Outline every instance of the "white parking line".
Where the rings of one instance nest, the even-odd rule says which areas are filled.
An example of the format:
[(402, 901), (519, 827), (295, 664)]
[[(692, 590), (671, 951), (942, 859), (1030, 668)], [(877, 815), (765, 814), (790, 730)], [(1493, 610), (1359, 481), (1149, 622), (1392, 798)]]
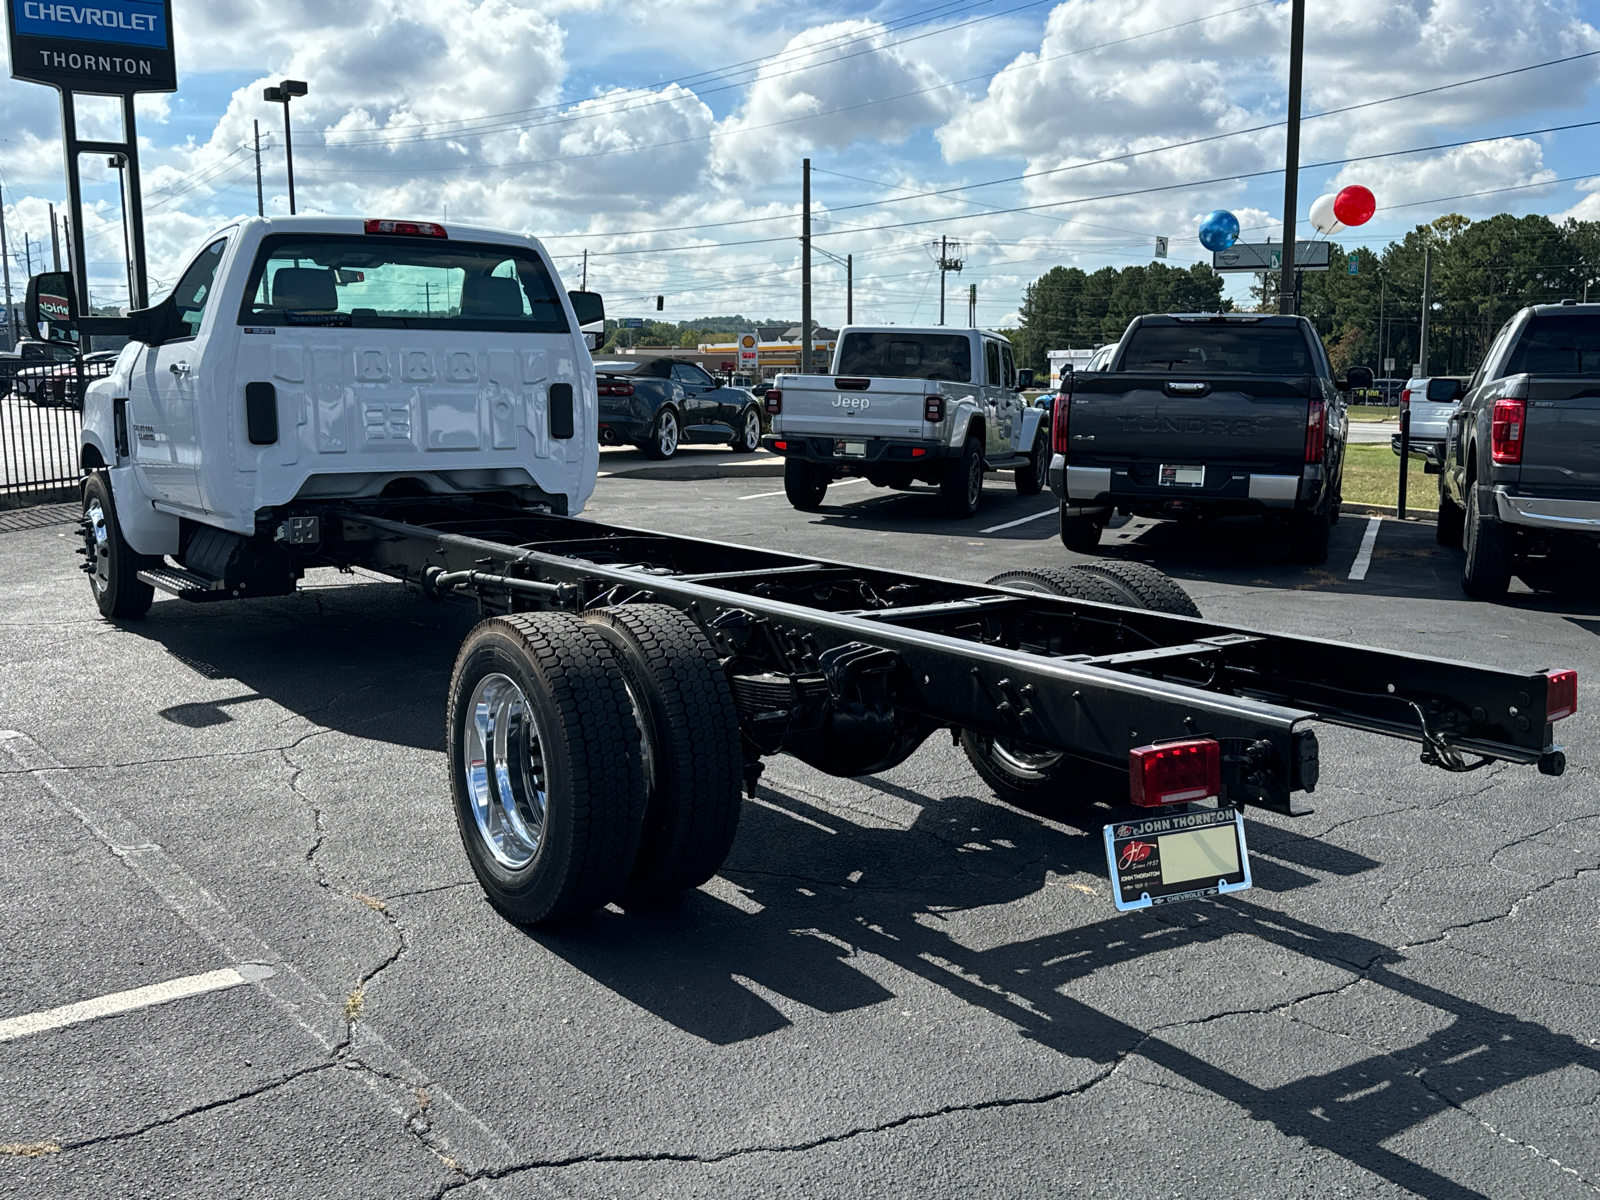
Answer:
[(258, 981), (272, 976), (275, 972), (269, 967), (258, 964), (241, 964), (239, 968), (228, 968), (111, 994), (89, 1000), (0, 1021), (0, 1043), (67, 1026)]
[(1347, 578), (1354, 581), (1365, 580), (1383, 516), (1375, 514), (1370, 519), (1360, 547)]
[(1059, 512), (1059, 508), (1053, 508), (1035, 514), (1002, 524), (980, 530), (980, 534), (988, 534), (1019, 526), (1049, 516), (1055, 515)]
[[(780, 490), (739, 497), (740, 501), (760, 498), (765, 498), (785, 495), (786, 493)], [(868, 482), (863, 477), (831, 482), (830, 487), (844, 486), (850, 484)]]

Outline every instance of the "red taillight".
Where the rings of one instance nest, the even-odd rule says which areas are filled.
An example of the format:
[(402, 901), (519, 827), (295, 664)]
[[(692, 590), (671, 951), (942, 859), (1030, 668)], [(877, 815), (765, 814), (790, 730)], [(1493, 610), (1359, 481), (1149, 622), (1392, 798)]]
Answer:
[(1052, 433), (1052, 452), (1065, 455), (1068, 451), (1071, 395), (1064, 392), (1058, 396), (1054, 407)]
[(781, 414), (782, 408), (782, 394), (780, 390), (770, 389), (765, 393), (764, 401), (766, 412), (770, 414)]
[(1547, 671), (1546, 722), (1554, 722), (1573, 715), (1577, 710), (1577, 672), (1571, 669)]
[(1519, 398), (1502, 398), (1495, 401), (1492, 413), (1491, 434), (1491, 452), (1494, 463), (1511, 464), (1520, 464), (1522, 456), (1526, 409), (1526, 400)]
[(1129, 750), (1130, 800), (1136, 806), (1153, 807), (1210, 799), (1219, 795), (1221, 788), (1221, 748), (1219, 742), (1208, 738), (1156, 745), (1149, 745)]
[(631, 383), (611, 381), (598, 383), (598, 394), (602, 396), (617, 396), (626, 397), (634, 394), (634, 387)]
[(911, 451), (911, 457), (916, 458), (924, 457), (927, 453), (927, 449), (923, 447), (913, 447)]
[(773, 449), (780, 451), (785, 451), (788, 449), (788, 445), (787, 441), (781, 440), (773, 441)]
[(925, 396), (925, 403), (924, 418), (925, 422), (937, 424), (942, 422), (945, 418), (945, 401), (943, 395)]
[(429, 222), (402, 221), (379, 219), (366, 219), (364, 231), (368, 234), (379, 234), (397, 236), (416, 236), (440, 238), (448, 238), (447, 231), (440, 225)]
[(1411, 400), (1411, 393), (1410, 389), (1403, 389), (1400, 394), (1399, 402), (1400, 406), (1404, 407), (1409, 405)]
[(1308, 463), (1317, 463), (1322, 461), (1325, 447), (1325, 426), (1326, 420), (1325, 401), (1321, 399), (1312, 399), (1308, 403), (1304, 461)]

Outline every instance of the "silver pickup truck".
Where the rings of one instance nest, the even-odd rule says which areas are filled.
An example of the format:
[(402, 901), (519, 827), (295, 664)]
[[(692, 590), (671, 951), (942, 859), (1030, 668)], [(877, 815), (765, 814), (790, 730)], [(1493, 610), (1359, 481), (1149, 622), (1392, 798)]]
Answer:
[(1464, 399), (1449, 423), (1439, 489), (1438, 541), (1466, 547), (1461, 586), (1469, 595), (1490, 600), (1504, 595), (1514, 574), (1536, 588), (1556, 581), (1576, 566), (1592, 560), (1600, 531), (1600, 306), (1569, 302), (1521, 309), (1498, 333), (1481, 364), (1462, 389)]
[(878, 487), (908, 488), (918, 481), (938, 485), (946, 513), (968, 518), (978, 509), (985, 472), (1012, 468), (1018, 492), (1033, 495), (1043, 488), (1049, 451), (1046, 412), (1025, 402), (1021, 392), (1032, 384), (1033, 372), (1016, 368), (1011, 344), (999, 335), (975, 329), (851, 326), (840, 331), (831, 375), (782, 375), (764, 395), (773, 429), (762, 445), (785, 458), (785, 491), (795, 508), (810, 511), (820, 506), (831, 482), (846, 477), (862, 477)]

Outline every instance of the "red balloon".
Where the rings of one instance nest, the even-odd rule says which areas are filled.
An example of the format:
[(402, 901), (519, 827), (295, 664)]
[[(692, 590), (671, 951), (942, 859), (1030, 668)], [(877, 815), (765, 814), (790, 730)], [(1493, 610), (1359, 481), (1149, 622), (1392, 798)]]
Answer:
[(1337, 220), (1347, 226), (1360, 226), (1371, 219), (1376, 209), (1376, 201), (1372, 191), (1360, 185), (1352, 185), (1341, 190), (1335, 198), (1333, 208)]

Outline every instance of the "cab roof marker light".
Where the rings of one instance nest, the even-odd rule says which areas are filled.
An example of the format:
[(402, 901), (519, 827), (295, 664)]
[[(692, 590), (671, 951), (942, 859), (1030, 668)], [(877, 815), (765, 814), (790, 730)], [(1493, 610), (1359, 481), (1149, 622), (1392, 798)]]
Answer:
[(415, 236), (447, 239), (448, 235), (443, 226), (430, 222), (405, 221), (382, 219), (366, 219), (365, 224), (365, 233), (395, 236)]
[(1577, 710), (1577, 672), (1572, 669), (1554, 669), (1547, 672), (1546, 723), (1552, 723), (1574, 715)]
[(1130, 797), (1132, 804), (1143, 807), (1157, 807), (1216, 798), (1221, 793), (1221, 745), (1214, 739), (1193, 739), (1135, 748), (1129, 751)]

